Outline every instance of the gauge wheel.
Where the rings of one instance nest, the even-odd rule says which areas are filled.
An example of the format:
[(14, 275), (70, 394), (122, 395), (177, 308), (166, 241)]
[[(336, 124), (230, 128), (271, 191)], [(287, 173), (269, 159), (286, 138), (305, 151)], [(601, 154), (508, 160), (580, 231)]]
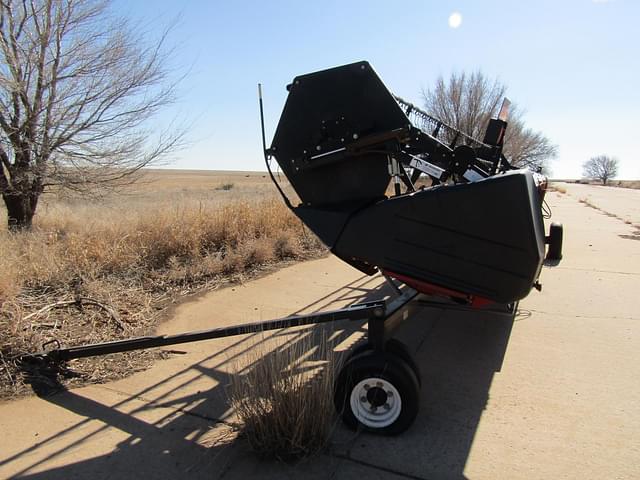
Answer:
[[(385, 351), (402, 359), (413, 371), (417, 379), (420, 386), (422, 385), (421, 371), (409, 349), (406, 344), (394, 338), (390, 338), (385, 344)], [(374, 347), (370, 343), (366, 342), (355, 347), (349, 354), (347, 358), (347, 362), (351, 359), (360, 354), (367, 351), (372, 351)]]
[(387, 435), (397, 435), (408, 429), (418, 414), (420, 385), (412, 368), (401, 358), (388, 352), (383, 353), (367, 350), (353, 357), (346, 363), (336, 379), (334, 395), (335, 406), (345, 425), (353, 430), (363, 428), (371, 432)]
[(563, 233), (563, 225), (558, 223), (552, 223), (550, 227), (550, 233), (548, 239), (549, 245), (547, 253), (546, 260), (553, 261), (558, 261), (562, 259)]

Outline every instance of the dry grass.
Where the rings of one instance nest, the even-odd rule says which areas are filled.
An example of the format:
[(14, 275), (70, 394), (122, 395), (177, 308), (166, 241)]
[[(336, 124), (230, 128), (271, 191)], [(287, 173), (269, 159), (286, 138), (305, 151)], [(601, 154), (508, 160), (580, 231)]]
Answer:
[(561, 194), (565, 194), (568, 192), (567, 191), (566, 187), (563, 186), (558, 184), (550, 183), (548, 187), (548, 191), (553, 191), (557, 192)]
[(263, 458), (291, 461), (317, 453), (327, 445), (336, 419), (333, 404), (333, 386), (337, 369), (337, 357), (327, 340), (326, 334), (315, 335), (308, 329), (300, 338), (293, 342), (278, 344), (274, 350), (263, 340), (252, 348), (244, 360), (249, 362), (249, 366), (238, 365), (233, 375), (228, 393), (230, 402), (243, 426), (242, 430), (254, 451)]
[[(324, 247), (274, 195), (271, 187), (258, 175), (253, 184), (250, 177), (242, 176), (231, 191), (216, 191), (215, 186), (226, 183), (226, 179), (212, 177), (206, 190), (194, 189), (169, 182), (156, 181), (142, 187), (141, 191), (96, 202), (45, 198), (37, 214), (33, 232), (17, 234), (0, 233), (0, 397), (23, 391), (9, 359), (20, 353), (39, 350), (43, 342), (56, 338), (68, 345), (113, 339), (148, 333), (158, 321), (161, 312), (179, 297), (201, 289), (244, 278), (284, 261), (308, 258), (324, 253)], [(95, 364), (87, 363), (85, 372), (80, 361), (78, 370), (92, 381), (99, 381), (94, 372)], [(107, 309), (72, 301), (81, 297), (92, 299), (112, 310), (116, 315), (110, 315)], [(32, 315), (44, 306), (61, 301), (67, 302), (63, 306)]]

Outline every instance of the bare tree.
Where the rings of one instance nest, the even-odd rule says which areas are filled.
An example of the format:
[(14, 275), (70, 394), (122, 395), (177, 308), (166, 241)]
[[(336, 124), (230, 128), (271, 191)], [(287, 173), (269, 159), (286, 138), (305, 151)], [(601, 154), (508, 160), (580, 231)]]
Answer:
[(0, 190), (7, 209), (9, 228), (16, 230), (30, 228), (40, 195), (49, 189), (71, 189), (85, 194), (130, 183), (139, 169), (161, 158), (177, 146), (182, 136), (181, 132), (169, 129), (153, 136), (145, 124), (159, 109), (173, 101), (176, 83), (168, 83), (166, 32), (155, 42), (148, 41), (125, 20), (111, 14), (108, 0), (0, 0)]
[[(469, 75), (463, 72), (459, 74), (453, 73), (447, 82), (441, 75), (437, 80), (434, 88), (423, 92), (426, 110), (435, 117), (472, 137), (482, 139), (490, 118), (495, 117), (507, 90), (506, 86), (496, 80), (490, 80), (479, 70)], [(536, 169), (548, 169), (547, 161), (557, 155), (557, 148), (543, 134), (525, 127), (522, 113), (513, 103), (508, 121), (509, 125), (506, 132), (504, 152), (514, 165)]]
[(591, 158), (583, 164), (583, 175), (586, 177), (602, 181), (602, 185), (606, 185), (608, 180), (615, 177), (618, 172), (618, 159), (604, 155), (600, 155)]

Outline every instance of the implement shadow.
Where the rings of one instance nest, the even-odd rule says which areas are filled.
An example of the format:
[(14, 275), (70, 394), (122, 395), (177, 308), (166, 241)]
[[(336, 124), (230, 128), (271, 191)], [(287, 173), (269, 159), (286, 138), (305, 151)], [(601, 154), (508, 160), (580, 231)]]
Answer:
[[(171, 375), (134, 392), (111, 389), (111, 385), (66, 391), (44, 398), (48, 402), (83, 418), (31, 446), (0, 460), (0, 471), (10, 472), (11, 478), (37, 478), (58, 479), (81, 478), (128, 478), (134, 477), (155, 478), (221, 478), (237, 463), (246, 463), (247, 445), (237, 438), (237, 426), (229, 408), (225, 390), (231, 379), (237, 361), (252, 349), (275, 349), (272, 354), (287, 355), (287, 350), (301, 353), (300, 342), (304, 345), (314, 344), (305, 337), (328, 338), (330, 347), (352, 343), (354, 337), (364, 336), (366, 322), (344, 322), (260, 333), (219, 340), (210, 343), (216, 352), (175, 372)], [(333, 294), (298, 311), (318, 311), (383, 298), (391, 293), (378, 281), (363, 277), (336, 290)], [(317, 471), (323, 476), (327, 473), (325, 464)], [(277, 468), (272, 475), (278, 477)], [(264, 474), (264, 464), (259, 471)]]
[[(303, 475), (309, 478), (333, 478), (338, 470), (394, 478), (393, 474), (415, 478), (463, 478), (468, 458), (488, 397), (494, 374), (500, 370), (513, 322), (512, 317), (484, 312), (466, 312), (443, 308), (424, 307), (402, 326), (396, 336), (409, 346), (422, 370), (422, 384), (420, 412), (413, 427), (399, 437), (381, 437), (361, 432), (351, 433), (339, 425), (328, 453), (295, 467), (255, 460), (245, 441), (238, 437), (234, 419), (229, 410), (225, 390), (233, 374), (233, 364), (251, 349), (276, 340), (279, 346), (274, 354), (286, 354), (308, 335), (329, 337), (331, 347), (351, 345), (366, 332), (366, 322), (347, 322), (256, 334), (211, 342), (212, 349), (222, 346), (218, 351), (137, 392), (114, 392), (106, 401), (102, 395), (85, 395), (85, 390), (63, 392), (45, 400), (84, 418), (73, 425), (0, 463), (0, 469), (13, 463), (21, 466), (12, 470), (13, 478), (67, 479), (72, 478), (183, 478), (243, 478), (254, 475), (264, 479)], [(386, 286), (374, 285), (366, 278), (343, 286), (331, 295), (308, 306), (311, 310), (335, 309), (335, 303), (356, 303), (384, 298), (390, 294)], [(95, 446), (105, 443), (100, 451)], [(94, 456), (86, 452), (99, 451)]]
[(399, 437), (381, 437), (363, 434), (350, 448), (337, 452), (340, 456), (368, 465), (373, 465), (387, 472), (428, 479), (438, 478), (457, 479), (467, 478), (464, 472), (483, 412), (487, 406), (490, 389), (495, 373), (500, 371), (514, 321), (513, 315), (476, 310), (468, 311), (455, 309), (425, 307), (415, 315), (412, 321), (406, 322), (396, 336), (407, 344), (414, 354), (422, 373), (421, 402), (419, 414), (413, 426)]

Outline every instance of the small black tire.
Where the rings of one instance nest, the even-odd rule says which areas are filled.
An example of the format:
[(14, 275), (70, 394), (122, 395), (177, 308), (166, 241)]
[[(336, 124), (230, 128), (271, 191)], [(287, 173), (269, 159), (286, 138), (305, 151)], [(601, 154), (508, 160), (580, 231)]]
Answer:
[(420, 387), (413, 371), (402, 359), (388, 352), (384, 353), (367, 350), (350, 359), (341, 370), (335, 382), (334, 403), (338, 413), (347, 427), (354, 430), (362, 428), (374, 433), (385, 435), (397, 435), (407, 430), (415, 420), (419, 407)]
[(548, 238), (548, 243), (549, 245), (547, 253), (546, 260), (553, 261), (558, 261), (562, 259), (563, 233), (563, 224), (553, 222), (550, 226), (550, 230)]
[[(413, 371), (417, 379), (420, 386), (422, 385), (421, 371), (418, 365), (406, 344), (394, 338), (391, 338), (385, 342), (385, 351), (402, 359)], [(364, 342), (353, 349), (349, 354), (345, 363), (349, 361), (352, 358), (366, 351), (372, 351), (374, 347), (369, 342)]]

